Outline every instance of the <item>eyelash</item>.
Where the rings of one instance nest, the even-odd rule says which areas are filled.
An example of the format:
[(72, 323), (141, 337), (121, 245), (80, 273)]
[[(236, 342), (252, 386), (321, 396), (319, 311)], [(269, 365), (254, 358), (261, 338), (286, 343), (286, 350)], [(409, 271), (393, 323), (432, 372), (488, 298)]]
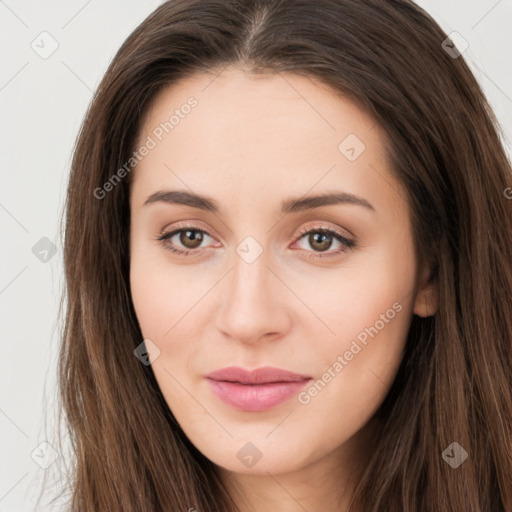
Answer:
[[(323, 227), (300, 230), (299, 235), (294, 241), (294, 243), (300, 240), (306, 235), (313, 233), (317, 233), (326, 234), (331, 236), (342, 244), (345, 248), (323, 253), (319, 251), (308, 251), (308, 258), (327, 258), (336, 256), (342, 253), (346, 253), (355, 248), (356, 244), (355, 241), (349, 239), (342, 235), (334, 229)], [(201, 233), (213, 238), (207, 231), (193, 226), (183, 226), (167, 233), (163, 233), (156, 239), (162, 243), (162, 244), (165, 249), (180, 257), (186, 257), (190, 254), (201, 250), (202, 249), (188, 250), (180, 250), (165, 244), (166, 241), (175, 235), (185, 231), (193, 231)]]

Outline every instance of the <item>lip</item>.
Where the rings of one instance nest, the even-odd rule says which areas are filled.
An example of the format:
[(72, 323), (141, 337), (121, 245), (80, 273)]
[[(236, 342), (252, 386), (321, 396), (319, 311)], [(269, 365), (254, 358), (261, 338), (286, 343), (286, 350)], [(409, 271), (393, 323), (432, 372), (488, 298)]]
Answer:
[(311, 376), (298, 374), (274, 367), (263, 367), (250, 371), (240, 367), (229, 367), (209, 373), (206, 377), (214, 394), (224, 402), (239, 410), (255, 412), (265, 410), (274, 407), (295, 395), (311, 380)]

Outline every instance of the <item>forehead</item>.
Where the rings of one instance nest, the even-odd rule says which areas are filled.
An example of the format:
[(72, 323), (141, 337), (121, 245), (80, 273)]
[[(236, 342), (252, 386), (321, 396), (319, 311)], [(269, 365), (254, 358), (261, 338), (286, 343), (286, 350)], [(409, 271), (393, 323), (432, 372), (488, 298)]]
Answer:
[[(186, 126), (178, 129), (178, 125), (192, 125), (199, 138), (207, 132), (210, 138), (227, 129), (232, 129), (235, 122), (238, 130), (230, 136), (244, 137), (248, 133), (259, 136), (253, 140), (255, 145), (259, 139), (266, 140), (278, 130), (281, 140), (302, 134), (315, 143), (316, 137), (332, 132), (325, 142), (335, 141), (348, 128), (363, 137), (366, 131), (375, 129), (377, 123), (347, 98), (315, 79), (292, 73), (254, 74), (236, 67), (229, 67), (223, 70), (206, 73), (198, 73), (165, 87), (153, 100), (143, 118), (139, 135), (139, 142), (161, 123), (169, 120), (174, 112), (179, 117), (172, 121), (173, 138), (178, 140), (181, 132), (186, 131)], [(196, 105), (191, 110), (187, 107), (192, 97)], [(187, 123), (181, 122), (188, 118)]]
[(318, 81), (294, 74), (253, 75), (238, 68), (228, 68), (220, 72), (197, 74), (168, 86), (158, 94), (143, 117), (139, 134), (138, 148), (150, 139), (156, 144), (139, 163), (134, 172), (134, 186), (138, 204), (142, 205), (146, 197), (157, 189), (172, 186), (220, 197), (237, 197), (249, 204), (276, 196), (281, 200), (284, 189), (287, 196), (299, 196), (309, 192), (324, 192), (330, 189), (343, 189), (350, 193), (366, 196), (378, 196), (385, 182), (399, 192), (399, 187), (389, 172), (385, 149), (386, 137), (375, 121), (352, 102)]

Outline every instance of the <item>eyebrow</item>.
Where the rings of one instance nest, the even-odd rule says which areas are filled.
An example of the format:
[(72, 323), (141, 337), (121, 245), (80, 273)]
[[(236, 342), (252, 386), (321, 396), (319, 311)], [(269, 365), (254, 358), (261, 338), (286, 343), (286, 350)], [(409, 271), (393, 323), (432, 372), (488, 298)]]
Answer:
[[(343, 192), (332, 192), (327, 193), (288, 199), (282, 202), (281, 207), (281, 213), (287, 214), (310, 210), (324, 206), (342, 204), (359, 205), (375, 212), (375, 208), (365, 199), (349, 193)], [(212, 198), (185, 191), (160, 190), (150, 195), (145, 201), (143, 206), (160, 202), (171, 204), (183, 205), (214, 213), (218, 213), (220, 209), (217, 202)]]

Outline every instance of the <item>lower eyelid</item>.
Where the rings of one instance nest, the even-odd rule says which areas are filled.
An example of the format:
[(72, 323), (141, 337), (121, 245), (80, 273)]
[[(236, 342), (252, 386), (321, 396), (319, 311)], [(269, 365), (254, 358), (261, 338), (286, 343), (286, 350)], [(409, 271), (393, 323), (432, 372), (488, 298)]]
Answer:
[(318, 251), (303, 249), (307, 252), (309, 257), (326, 257), (335, 256), (347, 252), (355, 247), (355, 242), (341, 235), (335, 231), (329, 230), (317, 230), (313, 229), (306, 233), (299, 236), (295, 241), (293, 245), (297, 244), (306, 236), (311, 233), (322, 232), (329, 235), (334, 239), (339, 242), (340, 246), (334, 250), (330, 249), (325, 251)]
[[(170, 240), (177, 235), (183, 232), (188, 231), (195, 231), (201, 233), (205, 235), (213, 240), (215, 240), (213, 236), (206, 231), (202, 229), (189, 227), (186, 227), (172, 230), (168, 233), (163, 233), (157, 238), (163, 243)], [(177, 249), (177, 251), (187, 252), (191, 252), (203, 249), (205, 247), (198, 247), (200, 248), (191, 249), (181, 248)]]
[[(346, 252), (355, 246), (355, 242), (349, 239), (332, 229), (324, 228), (314, 228), (306, 231), (302, 231), (299, 235), (295, 237), (293, 244), (297, 243), (309, 234), (318, 232), (328, 234), (340, 243), (342, 248), (334, 251), (330, 250), (323, 252), (304, 249), (306, 252), (311, 253), (311, 256), (319, 257), (326, 256), (324, 257), (334, 256), (341, 253)], [(191, 226), (186, 226), (172, 230), (167, 233), (163, 233), (156, 239), (161, 242), (165, 249), (177, 254), (187, 255), (190, 253), (198, 252), (208, 247), (199, 247), (194, 249), (178, 248), (166, 244), (164, 243), (182, 232), (189, 230), (199, 232), (215, 240), (213, 236), (203, 229)]]

